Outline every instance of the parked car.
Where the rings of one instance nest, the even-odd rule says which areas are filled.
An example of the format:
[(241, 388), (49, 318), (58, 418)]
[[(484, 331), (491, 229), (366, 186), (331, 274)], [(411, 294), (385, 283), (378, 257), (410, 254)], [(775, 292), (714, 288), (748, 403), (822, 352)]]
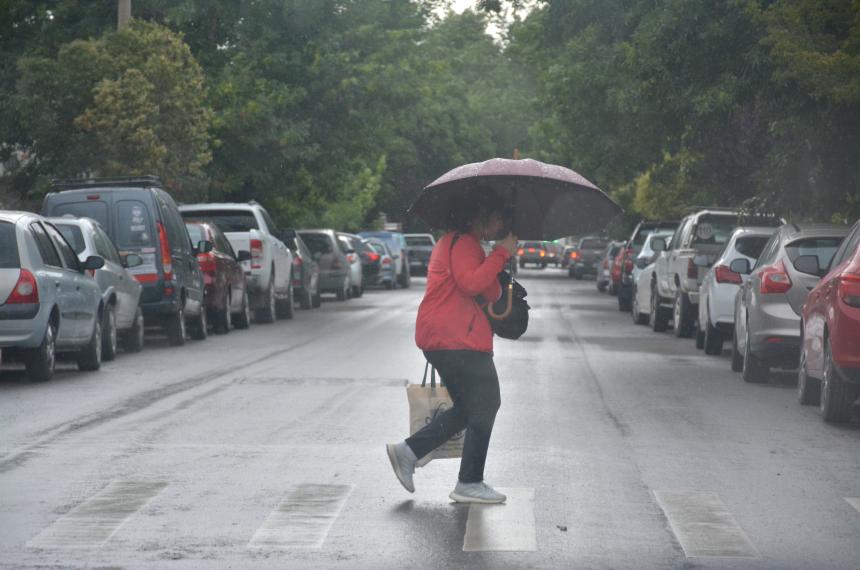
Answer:
[(285, 230), (285, 242), (293, 254), (293, 279), (294, 295), (299, 301), (302, 309), (320, 308), (321, 304), (320, 289), (320, 268), (311, 251), (295, 230)]
[[(651, 309), (650, 304), (654, 264), (660, 252), (653, 250), (652, 244), (656, 242), (660, 245), (661, 250), (665, 248), (665, 244), (671, 237), (671, 232), (665, 232), (661, 230), (656, 230), (647, 234), (636, 255), (632, 261), (633, 269), (630, 275), (633, 280), (633, 295), (631, 303), (631, 311), (634, 322), (638, 324), (648, 324), (650, 320)], [(648, 269), (647, 279), (641, 279), (641, 273)], [(621, 285), (624, 281), (624, 272), (622, 268)], [(629, 255), (629, 248), (625, 248), (625, 257)], [(643, 286), (640, 290), (640, 280)]]
[(561, 267), (562, 262), (562, 258), (563, 246), (553, 242), (545, 242), (546, 251), (547, 253), (546, 260), (548, 264), (554, 264), (558, 267)]
[(587, 275), (596, 275), (599, 270), (599, 264), (602, 253), (604, 252), (609, 242), (606, 238), (593, 236), (581, 238), (576, 247), (576, 257), (571, 259), (570, 265), (568, 269), (569, 275), (577, 279), (581, 279)]
[(185, 344), (187, 320), (192, 338), (201, 340), (207, 337), (206, 312), (204, 308), (204, 282), (196, 255), (212, 244), (192, 244), (176, 204), (156, 177), (122, 177), (61, 180), (54, 181), (54, 190), (45, 197), (42, 208), (42, 215), (54, 217), (70, 215), (94, 219), (105, 229), (122, 256), (133, 252), (140, 256), (143, 263), (129, 270), (142, 285), (140, 304), (147, 327), (153, 325), (164, 329), (172, 346)]
[[(742, 224), (740, 212), (727, 209), (710, 208), (701, 210), (684, 217), (673, 235), (670, 249), (657, 258), (655, 271), (657, 303), (661, 307), (669, 310), (676, 337), (689, 337), (693, 335), (696, 316), (698, 312), (698, 295), (699, 287), (707, 268), (694, 263), (694, 258), (699, 255), (707, 255), (709, 266), (723, 248), (733, 230), (740, 225), (779, 226), (783, 222), (777, 218), (763, 216), (754, 218), (754, 223)], [(666, 311), (657, 311), (661, 322), (666, 319)]]
[[(696, 348), (704, 348), (706, 354), (717, 355), (722, 353), (724, 340), (732, 337), (734, 326), (734, 301), (738, 290), (747, 276), (733, 272), (729, 267), (735, 259), (747, 259), (752, 266), (777, 228), (757, 227), (740, 227), (735, 229), (729, 238), (725, 247), (705, 276), (699, 289), (698, 315), (696, 329)], [(707, 258), (694, 258), (694, 262), (707, 263)]]
[(71, 247), (57, 228), (40, 216), (24, 212), (0, 211), (0, 298), (3, 302), (0, 306), (0, 349), (7, 355), (23, 360), (31, 381), (47, 381), (53, 377), (57, 352), (74, 352), (80, 370), (98, 370), (101, 366), (103, 307), (102, 295), (97, 282), (85, 272), (101, 269), (105, 261), (97, 256), (91, 256), (81, 263)]
[(860, 396), (860, 219), (854, 225), (827, 267), (819, 265), (823, 260), (817, 255), (810, 256), (805, 252), (794, 260), (795, 265), (800, 265), (808, 272), (827, 272), (809, 294), (802, 310), (801, 335), (801, 348), (798, 373), (798, 396), (801, 404), (819, 404), (824, 421), (836, 423), (850, 420), (853, 402)]
[(406, 238), (401, 232), (379, 231), (364, 231), (357, 234), (365, 239), (374, 238), (380, 239), (385, 242), (392, 254), (394, 259), (398, 285), (403, 288), (409, 288), (411, 284), (410, 261)]
[(426, 275), (431, 253), (436, 243), (435, 239), (432, 234), (405, 234), (410, 265), (410, 272), (414, 275)]
[(523, 268), (528, 263), (534, 264), (545, 269), (548, 263), (547, 258), (548, 255), (546, 245), (542, 242), (532, 241), (522, 243), (517, 252), (519, 259), (519, 267)]
[[(849, 229), (843, 226), (786, 224), (772, 235), (750, 273), (750, 262), (745, 258), (735, 259), (730, 266), (731, 271), (750, 276), (737, 291), (734, 308), (735, 318), (732, 367), (736, 370), (740, 368), (745, 382), (766, 382), (769, 378), (769, 369), (774, 366), (793, 369), (797, 367), (800, 350), (800, 315), (808, 294), (820, 281), (822, 267), (827, 268)], [(817, 267), (811, 268), (804, 261), (816, 257)]]
[(598, 262), (600, 268), (596, 280), (596, 284), (598, 291), (603, 292), (607, 291), (611, 282), (611, 271), (612, 265), (620, 247), (622, 246), (623, 242), (612, 241), (604, 251), (601, 258)]
[(255, 320), (264, 323), (272, 323), (278, 318), (291, 319), (294, 314), (294, 296), (292, 272), (293, 255), (283, 240), (285, 234), (276, 225), (266, 210), (258, 202), (252, 201), (248, 203), (222, 203), (183, 205), (180, 209), (183, 216), (189, 219), (206, 219), (212, 221), (224, 234), (235, 251), (250, 251), (250, 259), (242, 262), (252, 309), (255, 313)]
[(103, 311), (102, 334), (102, 360), (112, 361), (117, 355), (120, 338), (125, 349), (131, 352), (139, 352), (144, 346), (144, 317), (139, 304), (142, 286), (127, 269), (142, 265), (142, 259), (136, 254), (121, 256), (110, 238), (98, 222), (87, 218), (68, 217), (48, 219), (61, 231), (83, 265), (90, 256), (102, 257), (104, 264), (100, 269), (90, 271), (101, 291)]
[(205, 306), (209, 315), (207, 320), (213, 323), (216, 333), (227, 334), (233, 328), (248, 329), (251, 322), (251, 309), (245, 275), (241, 263), (250, 259), (250, 252), (246, 250), (235, 252), (227, 238), (214, 222), (206, 221), (197, 221), (186, 217), (185, 225), (194, 244), (205, 241), (213, 243), (211, 251), (198, 253), (197, 257), (204, 277), (204, 294)]
[(609, 270), (610, 278), (608, 293), (613, 296), (617, 296), (621, 281), (621, 267), (624, 255), (624, 249), (627, 245), (623, 242), (621, 242), (620, 246), (615, 256), (611, 261)]
[(337, 238), (337, 233), (330, 229), (317, 229), (315, 230), (299, 230), (298, 233), (310, 250), (315, 261), (319, 264), (320, 274), (320, 293), (334, 293), (341, 302), (351, 298), (352, 294), (351, 266), (342, 245)]
[(565, 246), (562, 256), (562, 269), (568, 269), (568, 273), (569, 277), (574, 277), (570, 269), (575, 261), (578, 254), (576, 245)]
[(636, 281), (636, 272), (635, 261), (649, 235), (654, 232), (673, 233), (678, 226), (678, 222), (673, 220), (647, 221), (643, 220), (638, 223), (631, 234), (624, 251), (621, 262), (621, 279), (617, 293), (620, 310), (631, 310), (631, 302), (633, 294), (633, 286)]
[(338, 232), (337, 236), (342, 249), (346, 255), (347, 261), (350, 263), (352, 296), (356, 298), (360, 297), (364, 294), (363, 265), (360, 254), (366, 246), (363, 243), (363, 238), (357, 235)]
[(370, 239), (366, 241), (373, 252), (365, 255), (368, 268), (366, 276), (368, 277), (368, 283), (374, 285), (380, 285), (390, 290), (395, 288), (396, 284), (396, 274), (393, 256), (386, 243), (381, 240), (375, 239)]

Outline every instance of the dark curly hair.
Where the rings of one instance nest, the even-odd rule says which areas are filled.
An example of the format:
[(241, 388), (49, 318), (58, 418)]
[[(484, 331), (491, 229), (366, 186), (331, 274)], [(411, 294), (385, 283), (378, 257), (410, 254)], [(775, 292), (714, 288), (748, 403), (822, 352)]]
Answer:
[(505, 220), (509, 220), (512, 213), (508, 205), (493, 190), (483, 187), (476, 187), (469, 191), (465, 192), (451, 201), (448, 216), (447, 230), (463, 233), (467, 233), (471, 231), (473, 223), (477, 220), (482, 220), (494, 213), (500, 214)]

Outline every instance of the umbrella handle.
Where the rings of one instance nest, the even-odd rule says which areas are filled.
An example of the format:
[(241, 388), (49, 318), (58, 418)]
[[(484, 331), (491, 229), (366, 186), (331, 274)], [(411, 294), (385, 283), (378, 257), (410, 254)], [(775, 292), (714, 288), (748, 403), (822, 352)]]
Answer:
[(500, 314), (496, 314), (494, 311), (492, 303), (487, 307), (489, 316), (496, 320), (501, 320), (507, 318), (510, 314), (512, 310), (513, 292), (513, 283), (509, 283), (507, 287), (507, 296), (508, 294), (506, 309)]

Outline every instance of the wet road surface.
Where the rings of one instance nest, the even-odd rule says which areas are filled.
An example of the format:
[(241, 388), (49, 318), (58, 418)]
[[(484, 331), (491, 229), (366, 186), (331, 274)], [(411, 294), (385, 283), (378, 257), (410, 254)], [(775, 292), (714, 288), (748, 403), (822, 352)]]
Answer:
[(709, 358), (691, 343), (638, 326), (590, 281), (573, 281), (557, 269), (522, 271), (532, 309), (530, 331), (519, 341), (495, 342), (503, 398), (487, 462), (486, 481), (510, 495), (507, 506), (452, 505), (447, 496), (456, 481), (457, 460), (436, 460), (416, 472), (414, 496), (403, 490), (392, 473), (383, 445), (403, 438), (409, 422), (404, 383), (420, 380), (424, 359), (413, 343), (414, 320), (424, 283), (416, 278), (410, 290), (374, 291), (344, 304), (328, 299), (319, 311), (299, 311), (295, 319), (214, 337), (178, 349), (152, 338), (143, 354), (121, 355), (96, 373), (79, 373), (69, 364), (48, 384), (29, 384), (13, 366), (0, 376), (0, 568), (330, 568), (860, 568), (860, 416), (844, 428), (825, 425), (815, 410), (797, 405), (793, 374), (778, 375), (769, 385), (746, 385), (729, 368), (729, 353)]

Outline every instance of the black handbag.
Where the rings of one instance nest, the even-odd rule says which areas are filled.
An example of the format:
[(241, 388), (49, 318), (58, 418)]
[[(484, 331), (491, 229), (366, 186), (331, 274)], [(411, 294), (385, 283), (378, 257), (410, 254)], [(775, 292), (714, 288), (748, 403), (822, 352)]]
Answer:
[[(493, 303), (486, 302), (480, 295), (475, 298), (486, 315), (495, 335), (510, 340), (518, 340), (526, 331), (528, 327), (530, 305), (525, 300), (527, 293), (526, 289), (512, 278), (510, 272), (502, 271), (497, 275), (503, 295)], [(449, 256), (460, 236), (457, 234), (452, 241), (449, 252)]]

